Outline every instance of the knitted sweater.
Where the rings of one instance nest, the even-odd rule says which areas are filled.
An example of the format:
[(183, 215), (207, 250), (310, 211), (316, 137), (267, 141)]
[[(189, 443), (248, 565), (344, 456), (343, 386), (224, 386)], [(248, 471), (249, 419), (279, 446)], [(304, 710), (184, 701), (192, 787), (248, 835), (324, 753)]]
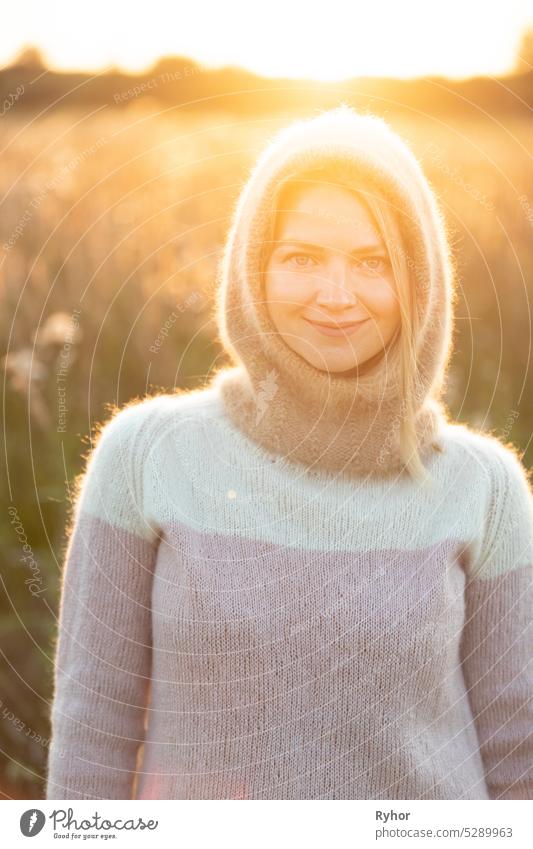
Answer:
[(150, 398), (126, 406), (106, 424), (91, 455), (77, 501), (62, 590), (47, 799), (533, 799), (532, 677), (533, 501), (524, 470), (513, 451), (491, 437), (458, 424), (444, 423), (441, 433), (442, 450), (426, 462), (433, 481), (424, 487), (408, 479), (344, 481), (326, 471), (311, 471), (267, 452), (237, 429), (225, 413), (218, 390), (212, 388)]

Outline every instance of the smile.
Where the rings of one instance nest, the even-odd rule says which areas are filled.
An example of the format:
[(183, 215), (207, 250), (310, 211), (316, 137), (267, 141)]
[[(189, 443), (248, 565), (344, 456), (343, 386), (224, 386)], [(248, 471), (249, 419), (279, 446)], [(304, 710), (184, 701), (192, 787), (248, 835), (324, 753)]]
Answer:
[(340, 326), (322, 324), (305, 319), (305, 321), (321, 334), (329, 336), (343, 336), (350, 335), (357, 331), (365, 323), (370, 319), (364, 319), (360, 321), (353, 323)]

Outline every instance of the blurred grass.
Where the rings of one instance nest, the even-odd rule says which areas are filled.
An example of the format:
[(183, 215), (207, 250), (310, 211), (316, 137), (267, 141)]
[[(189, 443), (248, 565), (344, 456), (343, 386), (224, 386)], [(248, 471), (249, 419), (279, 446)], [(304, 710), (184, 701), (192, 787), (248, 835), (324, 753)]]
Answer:
[[(31, 740), (27, 727), (47, 739), (55, 623), (70, 485), (81, 468), (91, 426), (107, 417), (111, 404), (121, 404), (138, 395), (179, 386), (195, 386), (224, 360), (210, 317), (217, 259), (223, 245), (231, 209), (250, 167), (269, 135), (295, 113), (241, 121), (230, 115), (161, 116), (136, 103), (124, 111), (104, 110), (90, 117), (74, 111), (19, 122), (13, 114), (3, 118), (0, 187), (2, 199), (0, 246), (3, 348), (25, 354), (6, 371), (4, 393), (5, 457), (1, 542), (3, 586), (0, 635), (0, 682), (4, 704), (19, 717), (19, 729), (0, 715), (0, 792), (22, 798), (39, 798), (48, 748)], [(458, 262), (460, 292), (454, 354), (447, 397), (453, 416), (496, 433), (525, 451), (524, 464), (533, 462), (531, 446), (530, 298), (533, 274), (532, 227), (518, 198), (524, 196), (533, 205), (533, 172), (528, 151), (533, 149), (533, 123), (519, 120), (502, 125), (487, 118), (446, 124), (414, 116), (389, 121), (412, 145), (443, 204)], [(67, 411), (65, 432), (58, 433), (58, 376), (65, 335), (50, 332), (50, 318), (64, 312), (63, 322), (78, 309), (81, 334), (68, 350), (65, 387)], [(24, 581), (31, 573), (20, 559), (22, 551), (6, 510), (14, 503), (46, 587), (39, 599), (31, 596)], [(24, 224), (12, 248), (2, 249), (23, 220)], [(160, 334), (167, 321), (168, 337)]]

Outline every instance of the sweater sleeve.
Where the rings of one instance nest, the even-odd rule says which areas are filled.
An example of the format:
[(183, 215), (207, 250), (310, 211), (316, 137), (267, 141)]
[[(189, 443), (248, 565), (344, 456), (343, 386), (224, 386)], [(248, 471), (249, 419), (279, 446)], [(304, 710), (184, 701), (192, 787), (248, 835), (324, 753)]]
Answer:
[(159, 538), (157, 531), (149, 526), (143, 508), (142, 474), (144, 467), (142, 416), (143, 404), (124, 408), (103, 427), (84, 474), (78, 481), (78, 488), (65, 558), (60, 602), (46, 795), (46, 799), (131, 799), (138, 750), (144, 735), (144, 719), (151, 669), (151, 585)]
[(475, 562), (471, 563), (465, 587), (465, 621), (461, 644), (461, 661), (479, 741), (490, 799), (533, 799), (533, 495), (523, 466), (512, 450), (499, 446), (495, 463), (492, 459), (493, 475), (492, 492), (484, 539)]

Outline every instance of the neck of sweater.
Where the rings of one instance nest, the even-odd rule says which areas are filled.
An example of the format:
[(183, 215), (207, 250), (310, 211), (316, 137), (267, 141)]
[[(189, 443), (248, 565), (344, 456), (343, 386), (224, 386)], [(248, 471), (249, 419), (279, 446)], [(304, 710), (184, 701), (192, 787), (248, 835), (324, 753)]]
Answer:
[[(326, 470), (341, 476), (384, 476), (406, 474), (405, 459), (401, 453), (400, 439), (403, 410), (399, 387), (399, 352), (397, 343), (384, 350), (381, 359), (369, 369), (337, 375), (317, 369), (289, 348), (280, 336), (271, 332), (252, 350), (247, 348), (246, 363), (218, 372), (213, 382), (219, 389), (226, 413), (236, 427), (269, 452), (304, 465), (309, 470)], [(439, 448), (437, 436), (444, 417), (439, 403), (424, 398), (415, 411), (415, 431), (421, 460)]]

